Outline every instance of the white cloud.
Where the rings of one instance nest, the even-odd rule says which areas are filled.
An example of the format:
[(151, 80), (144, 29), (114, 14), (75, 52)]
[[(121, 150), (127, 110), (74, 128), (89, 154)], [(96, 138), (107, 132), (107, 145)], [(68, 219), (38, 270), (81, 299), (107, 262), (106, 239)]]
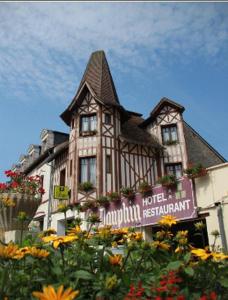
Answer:
[(76, 87), (76, 82), (81, 78), (81, 66), (85, 64), (91, 52), (98, 49), (104, 49), (108, 55), (110, 62), (118, 69), (124, 71), (133, 66), (139, 68), (149, 63), (156, 69), (163, 69), (167, 62), (163, 59), (168, 55), (172, 54), (173, 60), (177, 59), (186, 63), (191, 62), (192, 56), (198, 56), (209, 61), (218, 60), (219, 54), (227, 45), (228, 31), (228, 5), (220, 3), (135, 3), (44, 3), (0, 3), (0, 85), (8, 87), (12, 93), (21, 97), (22, 93), (38, 92), (49, 98), (53, 97), (70, 102), (66, 97), (66, 92), (70, 96)]

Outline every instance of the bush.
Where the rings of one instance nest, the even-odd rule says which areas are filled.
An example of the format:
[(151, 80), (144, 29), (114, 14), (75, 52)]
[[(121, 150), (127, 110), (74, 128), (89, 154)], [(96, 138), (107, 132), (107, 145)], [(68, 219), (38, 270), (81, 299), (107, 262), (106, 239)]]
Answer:
[[(86, 300), (94, 299), (98, 300), (127, 300), (131, 299), (152, 300), (158, 299), (199, 300), (214, 299), (221, 300), (228, 299), (228, 256), (218, 252), (214, 248), (196, 249), (188, 244), (188, 231), (180, 231), (174, 234), (171, 227), (176, 223), (175, 217), (169, 216), (163, 217), (159, 223), (162, 228), (154, 237), (152, 242), (144, 241), (141, 233), (129, 228), (112, 229), (109, 225), (102, 228), (97, 227), (99, 220), (97, 215), (92, 214), (88, 219), (89, 225), (88, 231), (81, 230), (80, 221), (74, 227), (69, 229), (67, 236), (59, 236), (53, 235), (53, 230), (47, 231), (39, 238), (35, 239), (33, 245), (25, 241), (23, 247), (14, 244), (0, 245), (0, 299), (16, 300), (33, 299), (49, 299), (40, 296), (50, 293), (62, 295), (62, 291), (68, 288), (71, 299)], [(59, 295), (59, 300), (69, 299)]]

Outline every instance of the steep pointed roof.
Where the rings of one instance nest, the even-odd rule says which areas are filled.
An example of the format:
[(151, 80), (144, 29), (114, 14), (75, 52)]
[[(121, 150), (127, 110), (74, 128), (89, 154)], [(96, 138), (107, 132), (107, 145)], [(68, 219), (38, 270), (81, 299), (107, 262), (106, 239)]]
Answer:
[(83, 76), (76, 94), (71, 103), (66, 110), (62, 113), (61, 118), (67, 123), (71, 111), (73, 107), (77, 104), (79, 95), (80, 95), (83, 85), (86, 84), (89, 86), (97, 99), (103, 103), (107, 105), (111, 105), (120, 106), (119, 100), (116, 91), (110, 70), (108, 64), (105, 54), (103, 50), (97, 51), (92, 53), (91, 55)]

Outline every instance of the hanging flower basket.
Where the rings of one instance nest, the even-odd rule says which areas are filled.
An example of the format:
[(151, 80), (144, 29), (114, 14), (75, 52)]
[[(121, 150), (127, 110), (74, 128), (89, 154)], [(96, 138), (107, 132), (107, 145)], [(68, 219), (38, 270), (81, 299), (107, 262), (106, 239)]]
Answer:
[(35, 214), (37, 209), (41, 202), (41, 195), (45, 192), (42, 187), (42, 183), (40, 175), (30, 176), (26, 176), (22, 173), (9, 170), (4, 173), (10, 180), (6, 183), (0, 183), (0, 229), (7, 231), (21, 229), (23, 223), (23, 229), (27, 229), (26, 228)]
[(23, 222), (24, 228), (27, 228), (31, 220), (34, 216), (38, 207), (41, 202), (41, 197), (37, 197), (33, 195), (18, 193), (14, 193), (8, 192), (10, 193), (0, 193), (0, 229), (3, 229), (5, 231), (16, 230), (21, 229), (21, 223), (18, 219), (19, 212), (24, 212), (28, 218)]

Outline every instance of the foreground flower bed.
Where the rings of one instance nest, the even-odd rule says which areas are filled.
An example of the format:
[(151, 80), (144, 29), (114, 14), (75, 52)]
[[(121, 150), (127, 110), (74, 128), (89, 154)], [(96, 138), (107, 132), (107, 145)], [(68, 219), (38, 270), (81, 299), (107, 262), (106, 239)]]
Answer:
[(180, 231), (173, 235), (171, 226), (177, 222), (172, 216), (163, 217), (160, 223), (163, 229), (156, 233), (153, 242), (147, 242), (142, 239), (142, 234), (131, 229), (124, 228), (120, 229), (113, 229), (109, 227), (97, 228), (97, 217), (92, 215), (88, 220), (89, 231), (82, 231), (80, 225), (81, 219), (75, 219), (75, 226), (67, 231), (67, 236), (56, 236), (54, 230), (47, 230), (38, 237), (25, 239), (22, 246), (12, 244), (0, 245), (0, 299), (17, 300), (23, 299), (64, 300), (76, 299), (117, 300), (149, 299), (160, 300), (164, 299), (171, 300), (203, 300), (228, 299), (228, 265), (227, 260), (228, 256), (214, 249), (196, 249), (188, 244), (188, 231)]

